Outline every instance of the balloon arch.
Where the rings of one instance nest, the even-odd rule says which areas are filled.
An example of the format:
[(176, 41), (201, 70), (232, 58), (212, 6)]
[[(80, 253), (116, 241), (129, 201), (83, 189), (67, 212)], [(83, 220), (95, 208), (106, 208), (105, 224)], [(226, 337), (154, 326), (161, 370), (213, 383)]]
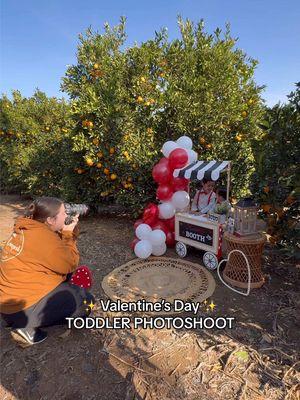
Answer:
[(163, 158), (153, 167), (152, 174), (154, 180), (158, 185), (156, 192), (156, 197), (160, 202), (158, 205), (153, 203), (148, 204), (144, 210), (142, 218), (136, 221), (134, 225), (135, 233), (135, 239), (131, 242), (131, 247), (137, 257), (145, 259), (151, 255), (160, 256), (166, 252), (167, 247), (173, 247), (175, 244), (175, 212), (184, 210), (189, 205), (190, 201), (188, 190), (189, 179), (174, 177), (173, 173), (175, 169), (182, 168), (198, 160), (198, 154), (192, 149), (193, 145), (192, 140), (186, 136), (182, 136), (176, 142), (172, 141), (166, 141), (162, 147)]

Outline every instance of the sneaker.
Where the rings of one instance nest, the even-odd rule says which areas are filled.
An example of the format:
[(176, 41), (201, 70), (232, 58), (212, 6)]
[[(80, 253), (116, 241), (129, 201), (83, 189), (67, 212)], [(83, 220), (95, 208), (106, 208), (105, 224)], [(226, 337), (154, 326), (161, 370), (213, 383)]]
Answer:
[(26, 343), (31, 345), (40, 343), (44, 341), (47, 337), (47, 332), (40, 330), (39, 328), (35, 329), (31, 328), (32, 329), (24, 328), (20, 328), (12, 331), (21, 337), (26, 341)]

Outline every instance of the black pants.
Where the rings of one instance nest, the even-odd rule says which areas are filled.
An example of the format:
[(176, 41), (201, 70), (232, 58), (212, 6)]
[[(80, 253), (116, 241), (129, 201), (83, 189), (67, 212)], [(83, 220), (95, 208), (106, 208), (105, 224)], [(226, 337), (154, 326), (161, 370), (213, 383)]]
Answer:
[[(12, 327), (12, 329), (21, 328), (36, 328), (62, 324), (66, 322), (65, 317), (84, 317), (89, 315), (91, 309), (87, 305), (95, 301), (94, 297), (85, 289), (71, 284), (66, 280), (49, 293), (38, 302), (30, 307), (17, 313), (9, 314), (1, 314), (1, 316), (8, 325)], [(69, 275), (67, 279), (71, 276)]]

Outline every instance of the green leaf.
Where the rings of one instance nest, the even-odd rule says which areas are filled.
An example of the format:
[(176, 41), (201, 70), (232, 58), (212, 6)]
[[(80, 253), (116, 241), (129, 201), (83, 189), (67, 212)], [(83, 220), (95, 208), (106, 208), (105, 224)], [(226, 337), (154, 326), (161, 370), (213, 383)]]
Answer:
[(239, 359), (243, 361), (248, 361), (249, 357), (249, 355), (247, 351), (240, 350), (242, 351), (237, 351), (235, 354), (235, 356)]

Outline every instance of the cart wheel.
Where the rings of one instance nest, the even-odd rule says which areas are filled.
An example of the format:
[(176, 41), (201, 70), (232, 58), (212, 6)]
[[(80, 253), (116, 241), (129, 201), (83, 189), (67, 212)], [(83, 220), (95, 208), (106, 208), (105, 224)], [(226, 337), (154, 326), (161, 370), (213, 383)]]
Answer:
[(206, 267), (211, 270), (213, 270), (217, 268), (218, 264), (218, 260), (215, 254), (214, 254), (210, 252), (206, 252), (203, 256), (203, 262), (205, 266)]
[(176, 245), (176, 252), (180, 257), (184, 258), (187, 254), (187, 247), (184, 243), (180, 242), (177, 242)]

